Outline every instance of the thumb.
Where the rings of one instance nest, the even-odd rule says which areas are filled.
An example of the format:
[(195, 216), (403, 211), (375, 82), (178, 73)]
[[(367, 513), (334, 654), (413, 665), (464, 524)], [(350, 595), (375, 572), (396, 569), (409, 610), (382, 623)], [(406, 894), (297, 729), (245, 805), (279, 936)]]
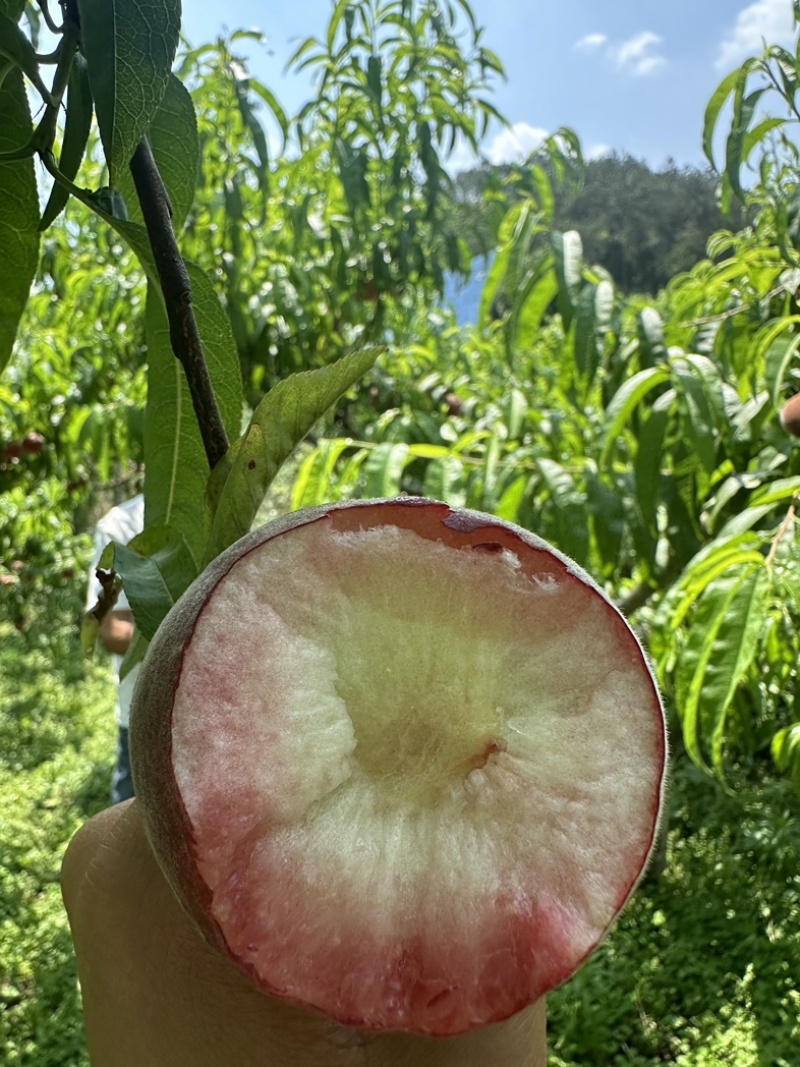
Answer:
[(219, 950), (208, 945), (179, 906), (150, 849), (135, 800), (109, 809), (89, 821), (71, 841), (62, 867), (62, 890), (74, 940), (83, 997), (86, 1033), (93, 1067), (259, 1067), (403, 1067), (469, 1067), (491, 1063), (494, 1067), (545, 1067), (545, 1003), (542, 1000), (506, 1022), (453, 1038), (435, 1039), (406, 1034), (380, 1034), (344, 1027), (324, 1017), (261, 993)]

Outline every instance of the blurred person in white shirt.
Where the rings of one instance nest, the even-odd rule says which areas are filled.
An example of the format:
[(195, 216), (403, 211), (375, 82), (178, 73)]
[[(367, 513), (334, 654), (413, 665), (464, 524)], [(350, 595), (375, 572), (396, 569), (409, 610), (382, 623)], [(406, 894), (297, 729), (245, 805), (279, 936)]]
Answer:
[[(117, 755), (112, 779), (111, 800), (115, 804), (134, 796), (128, 747), (128, 717), (134, 687), (139, 670), (138, 664), (120, 681), (119, 675), (123, 658), (134, 637), (135, 625), (130, 607), (123, 590), (119, 595), (114, 608), (104, 618), (99, 635), (101, 646), (110, 653), (117, 682), (117, 701), (116, 714), (118, 729)], [(87, 610), (91, 610), (98, 600), (103, 587), (95, 575), (103, 552), (110, 542), (126, 544), (142, 531), (144, 526), (144, 497), (140, 494), (113, 508), (98, 521), (94, 535), (95, 552), (92, 563), (87, 598)]]

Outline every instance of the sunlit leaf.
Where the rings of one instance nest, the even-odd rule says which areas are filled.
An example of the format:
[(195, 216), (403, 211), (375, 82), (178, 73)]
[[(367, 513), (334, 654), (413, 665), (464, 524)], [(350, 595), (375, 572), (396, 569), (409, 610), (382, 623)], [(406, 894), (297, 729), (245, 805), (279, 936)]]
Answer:
[(714, 92), (706, 108), (703, 133), (703, 150), (710, 165), (715, 168), (713, 146), (713, 140), (720, 114), (726, 103), (733, 92), (739, 77), (738, 68), (726, 76)]
[(400, 482), (408, 454), (408, 444), (385, 442), (376, 447), (368, 456), (365, 466), (365, 483), (364, 494), (365, 498), (383, 498), (397, 496), (400, 490)]
[[(39, 249), (39, 201), (33, 157), (12, 162), (0, 163), (0, 299), (0, 372), (4, 368), (11, 354), (19, 322), (27, 302), (29, 289), (37, 268)], [(9, 72), (0, 86), (0, 153), (20, 148), (26, 144), (32, 133), (31, 117), (21, 71), (16, 69)]]
[(790, 775), (796, 789), (800, 794), (800, 722), (784, 728), (774, 735), (771, 746), (773, 758), (779, 770)]
[[(168, 194), (172, 210), (173, 229), (180, 233), (195, 197), (199, 149), (195, 111), (190, 94), (177, 78), (171, 75), (167, 82), (163, 98), (146, 132), (154, 157)], [(126, 170), (120, 172), (118, 186), (126, 201), (130, 222), (142, 225), (143, 220), (131, 176)]]
[(578, 231), (569, 231), (565, 233), (554, 233), (551, 238), (553, 250), (555, 272), (558, 283), (558, 306), (566, 331), (571, 326), (582, 275), (582, 243)]
[(605, 413), (604, 437), (599, 465), (604, 466), (623, 429), (636, 409), (650, 393), (670, 380), (670, 371), (665, 365), (658, 365), (640, 371), (625, 381), (607, 406)]
[[(70, 181), (75, 179), (84, 157), (90, 133), (94, 109), (86, 61), (80, 53), (75, 54), (70, 72), (66, 100), (66, 116), (60, 156), (58, 162), (59, 171)], [(40, 230), (45, 231), (65, 207), (70, 194), (63, 184), (54, 183), (40, 223)]]
[(352, 353), (325, 367), (294, 374), (278, 383), (267, 395), (256, 410), (244, 435), (234, 446), (222, 465), (226, 478), (220, 491), (205, 559), (210, 560), (250, 529), (254, 518), (277, 471), (318, 419), (360, 378), (372, 367), (379, 353), (379, 349), (371, 348)]
[(734, 697), (753, 661), (765, 622), (768, 603), (769, 581), (766, 569), (755, 564), (728, 569), (706, 588), (697, 605), (677, 669), (677, 704), (687, 751), (696, 764), (706, 765), (704, 751), (710, 751), (712, 765), (718, 772), (722, 772), (726, 720)]
[[(166, 314), (160, 294), (150, 285), (147, 304), (148, 378), (148, 403), (145, 432), (146, 498), (148, 521), (174, 528), (184, 536), (194, 556), (200, 560), (204, 555), (210, 519), (207, 509), (205, 491), (209, 472), (205, 452), (183, 369), (172, 351)], [(212, 383), (225, 426), (231, 440), (238, 436), (242, 415), (241, 383), (238, 358), (227, 317), (207, 276), (194, 265), (189, 265), (194, 308)]]
[(166, 90), (179, 38), (181, 6), (179, 0), (149, 0), (146, 5), (123, 0), (77, 0), (81, 29), (81, 48), (87, 62), (101, 137), (109, 169), (109, 185), (114, 188), (120, 171), (127, 167), (141, 138), (153, 120)]
[(463, 507), (466, 502), (466, 492), (463, 463), (456, 456), (447, 456), (429, 463), (426, 469), (424, 487), (424, 496), (434, 499), (441, 500), (455, 507)]
[(110, 565), (121, 576), (125, 593), (135, 617), (137, 627), (146, 641), (151, 640), (163, 619), (174, 603), (197, 576), (198, 568), (184, 537), (172, 528), (161, 526), (148, 526), (145, 532), (126, 545), (112, 544)]

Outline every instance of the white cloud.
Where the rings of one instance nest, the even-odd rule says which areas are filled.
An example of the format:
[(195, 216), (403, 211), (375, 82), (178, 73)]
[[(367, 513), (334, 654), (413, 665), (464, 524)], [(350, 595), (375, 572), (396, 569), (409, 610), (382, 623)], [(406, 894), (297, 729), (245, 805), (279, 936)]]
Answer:
[(613, 149), (607, 144), (601, 142), (590, 145), (584, 152), (584, 158), (588, 160), (594, 160), (606, 157), (612, 155)]
[(616, 65), (633, 76), (638, 77), (650, 75), (665, 65), (667, 60), (656, 50), (663, 39), (651, 31), (642, 31), (620, 44), (610, 48), (610, 53)]
[(459, 138), (454, 148), (446, 158), (446, 169), (452, 175), (465, 171), (473, 169), (478, 166), (480, 161), (478, 156), (467, 142)]
[(760, 54), (765, 40), (769, 44), (788, 44), (794, 40), (794, 28), (792, 6), (788, 0), (756, 0), (740, 12), (734, 24), (723, 37), (715, 64), (718, 69), (732, 69), (750, 55)]
[(584, 36), (577, 41), (574, 46), (576, 49), (587, 52), (593, 52), (605, 45), (608, 39), (606, 35), (601, 33), (592, 33)]
[(606, 59), (622, 71), (634, 77), (643, 77), (654, 73), (666, 65), (666, 58), (658, 51), (663, 39), (651, 31), (642, 31), (619, 43), (612, 41), (603, 33), (590, 33), (580, 38), (574, 45), (575, 49), (587, 54), (602, 52)]
[(518, 122), (503, 130), (492, 139), (486, 151), (486, 156), (492, 164), (497, 164), (523, 161), (536, 149), (537, 149), (548, 135), (548, 131), (540, 128), (533, 127), (523, 122)]

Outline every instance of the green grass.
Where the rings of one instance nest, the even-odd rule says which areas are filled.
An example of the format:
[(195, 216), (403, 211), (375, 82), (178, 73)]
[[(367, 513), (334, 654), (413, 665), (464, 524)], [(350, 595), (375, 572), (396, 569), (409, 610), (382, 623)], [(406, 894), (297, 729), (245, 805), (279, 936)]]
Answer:
[(692, 766), (682, 763), (676, 770), (671, 794), (668, 857), (663, 873), (646, 881), (604, 946), (580, 973), (550, 1000), (551, 1051), (554, 1065), (577, 1064), (587, 1067), (673, 1063), (686, 1067), (728, 1066), (796, 1067), (800, 1059), (800, 804), (787, 782), (770, 780), (740, 785), (733, 796)]
[[(681, 1067), (797, 1067), (800, 1052), (800, 805), (787, 783), (767, 779), (741, 785), (732, 796), (692, 767), (682, 764), (675, 771), (671, 797), (667, 867), (645, 884), (613, 933), (589, 964), (550, 1000), (551, 1067), (677, 1064)], [(58, 885), (59, 860), (74, 829), (107, 803), (115, 736), (112, 682), (104, 663), (85, 664), (80, 657), (74, 625), (43, 619), (27, 636), (0, 623), (0, 1051), (2, 1067), (87, 1067), (74, 962)]]
[(60, 861), (69, 838), (84, 820), (107, 805), (115, 740), (114, 690), (107, 666), (84, 664), (71, 626), (54, 624), (24, 636), (8, 625), (0, 625), (0, 915), (0, 1063), (5, 1067), (81, 1067), (88, 1064), (83, 1038), (78, 988), (69, 932), (62, 906), (59, 885)]

